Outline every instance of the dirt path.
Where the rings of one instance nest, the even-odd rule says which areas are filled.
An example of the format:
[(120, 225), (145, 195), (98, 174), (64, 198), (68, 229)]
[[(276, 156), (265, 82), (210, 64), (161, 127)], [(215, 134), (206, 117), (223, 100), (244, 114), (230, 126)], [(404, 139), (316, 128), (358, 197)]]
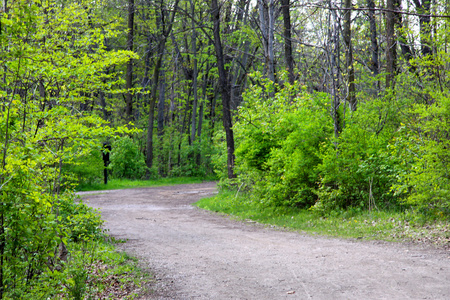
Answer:
[(365, 242), (311, 237), (296, 233), (279, 231), (249, 223), (232, 221), (228, 218), (192, 207), (190, 204), (215, 192), (215, 185), (211, 183), (199, 184), (167, 187), (109, 191), (82, 195), (89, 205), (100, 209), (111, 234), (117, 238), (128, 239), (121, 247), (129, 253), (135, 255), (155, 273), (158, 279), (158, 292), (147, 299), (364, 299), (450, 299), (450, 252), (424, 249), (413, 246), (374, 242)]

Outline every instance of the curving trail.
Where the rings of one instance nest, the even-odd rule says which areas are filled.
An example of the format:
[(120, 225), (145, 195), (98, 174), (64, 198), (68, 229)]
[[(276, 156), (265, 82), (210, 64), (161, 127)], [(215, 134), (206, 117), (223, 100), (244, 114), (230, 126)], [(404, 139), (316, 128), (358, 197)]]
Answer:
[(364, 242), (306, 236), (298, 233), (275, 230), (251, 223), (234, 221), (227, 217), (194, 208), (191, 204), (201, 198), (215, 193), (215, 183), (199, 184), (86, 193), (81, 196), (92, 207), (99, 208), (112, 236), (129, 240), (119, 247), (140, 259), (145, 266), (155, 273), (158, 280), (155, 293), (145, 299), (328, 299), (450, 299), (450, 252), (442, 250), (424, 249), (419, 247), (379, 242)]

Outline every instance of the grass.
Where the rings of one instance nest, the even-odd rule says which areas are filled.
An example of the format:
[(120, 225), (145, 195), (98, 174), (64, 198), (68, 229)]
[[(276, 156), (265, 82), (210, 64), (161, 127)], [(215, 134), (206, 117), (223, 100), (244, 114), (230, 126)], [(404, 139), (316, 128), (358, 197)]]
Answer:
[(95, 191), (106, 190), (123, 189), (143, 187), (148, 187), (165, 186), (183, 184), (188, 184), (201, 183), (205, 181), (211, 181), (215, 178), (193, 177), (177, 177), (175, 178), (163, 178), (148, 180), (140, 180), (118, 179), (113, 179), (109, 181), (106, 185), (102, 183), (86, 184), (80, 185), (75, 189), (78, 191)]
[(123, 252), (117, 252), (114, 245), (110, 242), (102, 240), (93, 241), (77, 243), (68, 242), (67, 249), (69, 253), (66, 261), (61, 261), (50, 264), (48, 269), (38, 275), (24, 287), (12, 287), (5, 296), (5, 299), (118, 299), (132, 299), (152, 292), (148, 287), (154, 284), (154, 280), (152, 276), (139, 268), (137, 260)]
[(90, 242), (89, 245), (72, 244), (69, 250), (70, 256), (65, 272), (69, 274), (62, 286), (61, 292), (56, 296), (66, 300), (74, 296), (74, 275), (80, 270), (85, 271), (85, 277), (81, 284), (83, 295), (82, 299), (86, 298), (91, 299), (133, 299), (137, 296), (145, 291), (145, 286), (149, 284), (152, 280), (151, 276), (142, 271), (138, 266), (138, 260), (123, 252), (117, 252), (112, 244), (105, 242)]
[(213, 197), (200, 200), (196, 205), (201, 208), (230, 215), (240, 220), (252, 220), (264, 224), (292, 230), (305, 232), (314, 235), (371, 240), (400, 241), (410, 241), (436, 245), (440, 247), (450, 247), (450, 227), (447, 221), (435, 219), (426, 221), (409, 212), (381, 211), (360, 211), (356, 210), (337, 212), (333, 212), (326, 216), (322, 216), (317, 213), (304, 209), (294, 209), (266, 207), (254, 202), (247, 196), (233, 192), (224, 191)]

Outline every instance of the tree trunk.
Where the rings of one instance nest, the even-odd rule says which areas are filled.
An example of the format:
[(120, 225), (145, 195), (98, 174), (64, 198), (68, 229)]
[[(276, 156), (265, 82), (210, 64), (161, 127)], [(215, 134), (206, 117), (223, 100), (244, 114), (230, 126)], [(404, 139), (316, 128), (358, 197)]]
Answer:
[(258, 0), (259, 11), (260, 17), (260, 30), (261, 28), (264, 49), (265, 61), (265, 68), (267, 76), (272, 82), (275, 82), (274, 52), (273, 50), (274, 40), (275, 18), (275, 0)]
[(395, 76), (397, 55), (396, 49), (395, 26), (395, 15), (394, 11), (395, 9), (394, 0), (387, 0), (386, 3), (387, 12), (386, 13), (386, 74), (386, 88), (393, 88), (393, 80)]
[(164, 67), (161, 67), (160, 73), (160, 77), (161, 79), (159, 85), (159, 92), (158, 113), (158, 124), (157, 128), (158, 136), (162, 137), (164, 133), (164, 120), (165, 100), (165, 93), (166, 87), (165, 76), (165, 72)]
[(275, 0), (269, 0), (268, 15), (269, 19), (268, 34), (268, 68), (269, 72), (268, 76), (271, 81), (275, 83), (275, 72), (274, 51), (274, 41), (275, 19)]
[(380, 71), (379, 60), (379, 49), (377, 33), (377, 28), (374, 11), (375, 7), (375, 5), (374, 0), (367, 0), (367, 5), (369, 9), (368, 14), (369, 22), (371, 45), (371, 57), (370, 68), (374, 76), (378, 75)]
[(415, 67), (410, 65), (410, 61), (413, 57), (413, 55), (412, 51), (410, 47), (407, 43), (407, 37), (404, 29), (403, 26), (402, 14), (400, 13), (401, 7), (401, 0), (394, 0), (394, 6), (396, 10), (394, 14), (394, 20), (396, 28), (396, 34), (398, 35), (397, 40), (400, 46), (402, 55), (407, 63), (410, 69), (411, 70), (415, 72)]
[[(329, 30), (328, 35), (328, 46), (329, 66), (331, 73), (331, 85), (332, 107), (332, 114), (334, 129), (334, 134), (337, 139), (339, 137), (342, 129), (341, 122), (341, 118), (339, 110), (340, 106), (339, 85), (339, 66), (340, 48), (339, 37), (340, 21), (335, 10), (330, 10), (330, 14), (328, 18), (328, 26)], [(330, 7), (331, 9), (331, 2), (329, 2)]]
[[(231, 98), (230, 103), (232, 112), (236, 111), (242, 100), (242, 94), (244, 87), (241, 83), (248, 73), (245, 68), (248, 59), (250, 42), (247, 38), (244, 41), (240, 39), (233, 43), (231, 48), (236, 49), (243, 49), (241, 54), (236, 54), (232, 65), (232, 69), (230, 73), (231, 78), (230, 80), (232, 89), (231, 90)], [(246, 0), (239, 0), (238, 5), (237, 3), (238, 8), (234, 30), (235, 32), (240, 30), (243, 25), (247, 24), (249, 16), (248, 12), (249, 8), (250, 1)], [(241, 46), (243, 41), (243, 47)]]
[(419, 15), (420, 34), (421, 48), (421, 52), (424, 57), (432, 54), (431, 40), (431, 25), (430, 27), (431, 19), (430, 13), (431, 11), (431, 0), (422, 0), (422, 2), (419, 0), (413, 0), (416, 7), (416, 10)]
[(214, 43), (217, 61), (220, 87), (222, 97), (223, 115), (223, 123), (226, 134), (227, 152), (227, 162), (228, 178), (231, 179), (236, 177), (234, 170), (235, 155), (234, 154), (234, 140), (230, 108), (230, 89), (225, 69), (223, 51), (220, 36), (220, 12), (217, 4), (217, 0), (211, 0), (211, 11), (214, 27)]
[(193, 97), (192, 118), (191, 127), (192, 125), (191, 134), (191, 141), (194, 142), (196, 134), (196, 122), (197, 114), (198, 98), (197, 79), (198, 75), (197, 66), (197, 45), (196, 28), (195, 30), (196, 25), (194, 20), (195, 8), (194, 1), (190, 0), (191, 10), (192, 16), (192, 42), (191, 40), (192, 45), (193, 67), (193, 83), (192, 81), (193, 89)]
[(157, 128), (157, 133), (159, 140), (159, 151), (158, 168), (158, 172), (161, 177), (165, 175), (163, 164), (164, 155), (163, 154), (163, 149), (164, 127), (164, 120), (165, 98), (165, 91), (166, 87), (165, 76), (165, 71), (163, 65), (160, 71), (160, 75), (159, 92), (158, 113)]
[(165, 23), (165, 14), (164, 9), (161, 4), (160, 10), (161, 8), (161, 34), (160, 39), (157, 50), (158, 56), (156, 64), (154, 70), (153, 75), (152, 86), (149, 109), (148, 128), (147, 134), (146, 153), (146, 164), (148, 169), (146, 173), (146, 177), (149, 178), (150, 174), (150, 170), (153, 165), (153, 131), (154, 119), (155, 105), (157, 97), (157, 92), (159, 80), (160, 71), (161, 67), (167, 38), (171, 32), (174, 19), (177, 9), (179, 0), (176, 0), (172, 14), (169, 25)]
[[(133, 96), (131, 91), (133, 83), (133, 61), (134, 60), (130, 59), (127, 64), (126, 79), (126, 90), (127, 88), (126, 97), (126, 118), (129, 123), (133, 120)], [(127, 50), (133, 51), (134, 37), (134, 12), (135, 14), (134, 0), (128, 0), (128, 31), (127, 46)]]
[(290, 6), (290, 0), (281, 0), (283, 17), (284, 27), (284, 48), (286, 64), (288, 70), (289, 76), (289, 80), (290, 84), (294, 84), (295, 79), (294, 70), (294, 62), (292, 52), (292, 44), (291, 29)]
[(347, 96), (347, 100), (349, 103), (352, 111), (356, 111), (357, 104), (356, 100), (355, 89), (355, 73), (353, 63), (353, 57), (351, 35), (351, 18), (352, 0), (344, 0), (345, 11), (344, 14), (343, 35), (345, 45), (346, 67), (346, 72), (348, 72)]

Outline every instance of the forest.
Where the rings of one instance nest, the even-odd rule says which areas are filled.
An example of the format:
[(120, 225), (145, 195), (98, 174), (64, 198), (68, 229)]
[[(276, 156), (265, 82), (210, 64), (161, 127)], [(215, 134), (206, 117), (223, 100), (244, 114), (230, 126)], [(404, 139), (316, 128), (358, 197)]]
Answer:
[(78, 201), (74, 192), (79, 186), (103, 182), (104, 155), (111, 146), (108, 172), (111, 178), (140, 180), (166, 177), (193, 176), (217, 179), (221, 188), (251, 194), (259, 206), (308, 209), (322, 216), (338, 210), (409, 210), (415, 213), (446, 219), (450, 216), (450, 2), (446, 0), (318, 0), (234, 0), (230, 1), (174, 0), (3, 0), (1, 7), (0, 40), (0, 298), (13, 298), (27, 291), (44, 296), (48, 292), (42, 284), (42, 276), (55, 277), (60, 265), (58, 253), (72, 243), (86, 243), (104, 238), (98, 214)]

